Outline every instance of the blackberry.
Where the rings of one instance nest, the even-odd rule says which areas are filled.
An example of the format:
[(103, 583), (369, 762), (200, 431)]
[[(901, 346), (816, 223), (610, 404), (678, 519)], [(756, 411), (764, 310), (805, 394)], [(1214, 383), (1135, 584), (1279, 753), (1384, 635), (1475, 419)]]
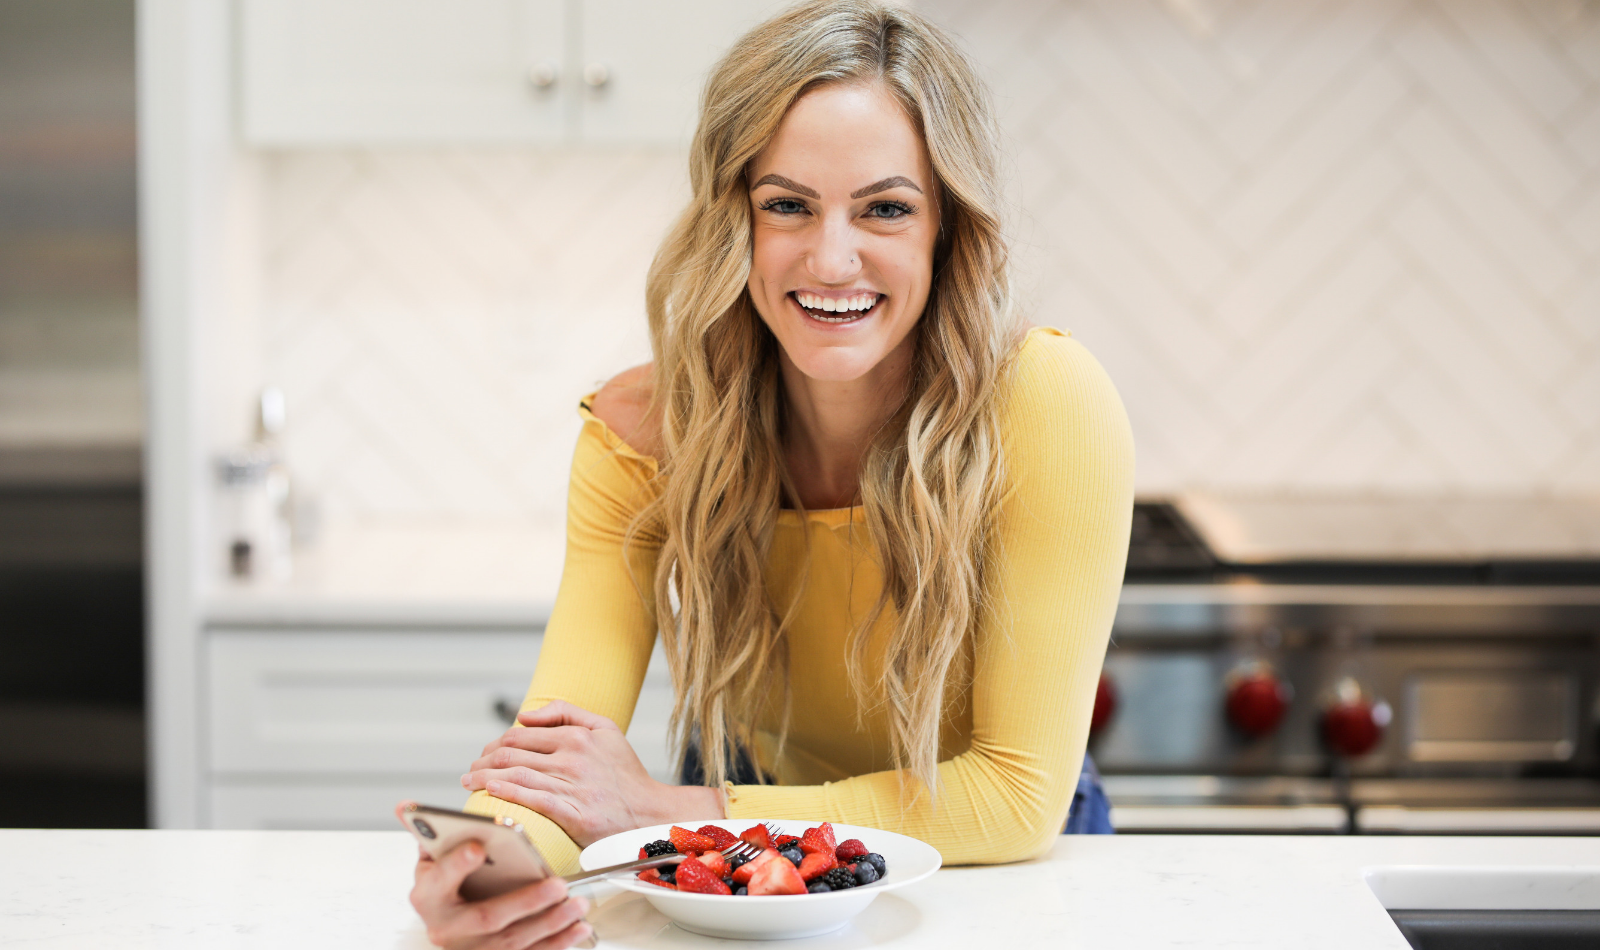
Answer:
[(872, 884), (881, 878), (874, 864), (864, 860), (857, 863), (855, 867), (855, 876), (860, 885)]
[(669, 840), (662, 839), (650, 843), (644, 846), (645, 857), (650, 858), (679, 853)]
[(829, 885), (819, 880), (811, 883), (808, 887), (808, 893), (829, 893), (832, 889)]
[(880, 878), (887, 874), (886, 862), (882, 855), (877, 853), (869, 853), (859, 858), (858, 862), (866, 862), (872, 864), (877, 871)]
[(780, 856), (786, 858), (797, 867), (800, 865), (804, 858), (804, 854), (799, 848), (790, 846), (779, 851)]
[(847, 867), (838, 867), (828, 871), (817, 880), (827, 884), (831, 890), (841, 890), (852, 887), (857, 886), (857, 880)]

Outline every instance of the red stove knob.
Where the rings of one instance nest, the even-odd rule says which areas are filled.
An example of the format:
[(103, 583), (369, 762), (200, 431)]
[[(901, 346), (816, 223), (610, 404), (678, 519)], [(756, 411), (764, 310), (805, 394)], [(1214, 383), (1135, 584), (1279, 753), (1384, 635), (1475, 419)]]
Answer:
[(1103, 671), (1099, 679), (1091, 718), (1090, 729), (1091, 735), (1100, 732), (1114, 716), (1117, 708), (1118, 699), (1114, 681)]
[(1353, 678), (1346, 677), (1336, 685), (1332, 699), (1323, 707), (1322, 732), (1327, 745), (1338, 755), (1351, 758), (1362, 756), (1376, 747), (1391, 719), (1391, 710), (1386, 702), (1372, 699)]
[(1225, 706), (1228, 719), (1240, 732), (1252, 738), (1258, 738), (1269, 734), (1277, 728), (1288, 709), (1293, 694), (1289, 685), (1277, 677), (1268, 663), (1253, 662), (1242, 665), (1229, 674)]

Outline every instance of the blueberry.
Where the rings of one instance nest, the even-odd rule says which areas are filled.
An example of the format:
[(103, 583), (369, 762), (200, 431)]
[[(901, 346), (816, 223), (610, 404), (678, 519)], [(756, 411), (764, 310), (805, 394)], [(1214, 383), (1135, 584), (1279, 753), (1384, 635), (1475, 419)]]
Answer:
[(808, 886), (808, 893), (828, 893), (832, 890), (827, 884), (821, 881), (815, 881)]
[(868, 853), (857, 860), (869, 863), (877, 870), (879, 878), (884, 876), (887, 872), (886, 862), (881, 854), (873, 853)]
[(789, 860), (797, 867), (803, 862), (804, 853), (798, 848), (790, 846), (785, 848), (779, 852), (781, 856)]
[(675, 884), (675, 869), (669, 868), (664, 868), (660, 870), (660, 878), (664, 883)]
[(734, 883), (731, 878), (724, 878), (723, 881), (725, 885), (729, 887), (730, 891), (734, 887)]
[(748, 890), (747, 886), (738, 886), (733, 892), (734, 896), (744, 896), (748, 895)]
[(855, 874), (857, 881), (862, 885), (866, 885), (871, 884), (879, 880), (880, 875), (876, 867), (870, 862), (864, 860), (857, 863)]
[(728, 861), (728, 868), (730, 872), (737, 869), (747, 863), (748, 863), (749, 859), (744, 857), (736, 857)]

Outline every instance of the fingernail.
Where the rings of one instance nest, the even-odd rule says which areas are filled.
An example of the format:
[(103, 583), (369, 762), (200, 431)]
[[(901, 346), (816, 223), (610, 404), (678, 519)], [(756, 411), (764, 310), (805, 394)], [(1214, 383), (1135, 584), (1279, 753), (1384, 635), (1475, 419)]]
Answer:
[(590, 908), (589, 902), (581, 897), (574, 897), (570, 899), (573, 900), (580, 916), (586, 915)]
[(470, 773), (465, 773), (460, 776), (460, 781), (463, 787), (470, 787), (470, 780), (471, 776)]

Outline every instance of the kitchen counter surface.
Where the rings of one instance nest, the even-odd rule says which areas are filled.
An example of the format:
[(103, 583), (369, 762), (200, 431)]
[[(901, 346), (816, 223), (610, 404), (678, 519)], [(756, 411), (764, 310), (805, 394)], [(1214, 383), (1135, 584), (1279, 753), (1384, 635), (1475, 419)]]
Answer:
[[(1251, 948), (1301, 947), (1405, 950), (1408, 946), (1362, 878), (1363, 867), (1396, 865), (1538, 867), (1581, 865), (1600, 871), (1600, 839), (1586, 838), (1063, 836), (1046, 859), (1001, 867), (940, 870), (933, 878), (880, 898), (842, 932), (781, 944), (787, 950), (883, 947), (962, 948), (993, 946)], [(0, 831), (0, 941), (9, 947), (422, 948), (429, 946), (407, 900), (415, 848), (404, 832)], [(678, 931), (638, 896), (606, 887), (590, 916), (605, 947), (774, 946), (715, 940)]]

